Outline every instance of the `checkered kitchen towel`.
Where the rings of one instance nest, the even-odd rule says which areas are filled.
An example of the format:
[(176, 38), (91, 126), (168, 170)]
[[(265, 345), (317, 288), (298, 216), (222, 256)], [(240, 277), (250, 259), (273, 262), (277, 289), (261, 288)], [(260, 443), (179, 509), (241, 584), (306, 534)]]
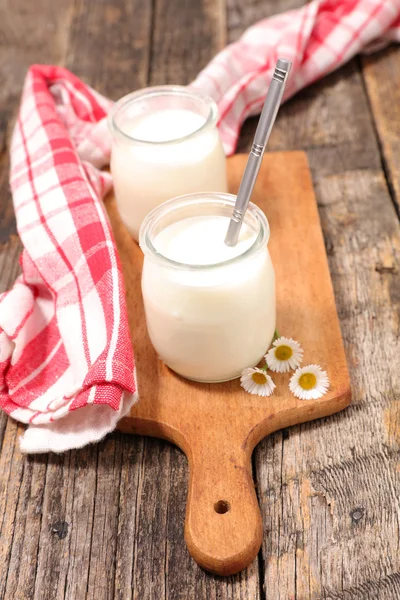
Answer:
[(392, 41), (400, 41), (400, 0), (316, 0), (299, 9), (283, 13), (257, 23), (246, 31), (239, 41), (222, 50), (199, 75), (193, 85), (214, 98), (218, 105), (220, 114), (220, 132), (227, 155), (234, 153), (241, 126), (246, 118), (260, 113), (277, 58), (281, 56), (294, 63), (285, 89), (284, 101), (303, 88), (338, 68), (360, 52), (369, 53), (383, 47)]
[[(20, 111), (11, 144), (11, 184), (18, 229), (24, 248), (21, 259), (22, 273), (11, 290), (0, 296), (0, 406), (16, 419), (30, 424), (20, 441), (24, 452), (61, 451), (98, 440), (111, 430), (137, 399), (133, 355), (128, 332), (127, 315), (120, 264), (111, 230), (101, 201), (112, 185), (110, 175), (99, 170), (109, 161), (110, 143), (105, 118), (111, 104), (64, 68), (35, 65), (28, 71)], [(227, 47), (202, 71), (192, 85), (215, 98), (220, 110), (219, 128), (227, 155), (233, 153), (241, 125), (245, 118), (260, 111), (277, 57), (282, 56), (294, 62), (286, 93), (286, 98), (341, 65), (357, 53), (400, 39), (400, 0), (317, 0), (302, 8), (259, 22), (248, 30), (238, 42)]]

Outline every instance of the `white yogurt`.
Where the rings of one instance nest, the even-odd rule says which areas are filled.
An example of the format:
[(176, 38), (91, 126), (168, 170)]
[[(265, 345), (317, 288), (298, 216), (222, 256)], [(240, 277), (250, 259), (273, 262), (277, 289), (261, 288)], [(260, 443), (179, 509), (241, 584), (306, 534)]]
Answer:
[(211, 108), (203, 98), (197, 112), (193, 103), (189, 104), (192, 108), (184, 108), (187, 104), (186, 95), (191, 95), (186, 90), (181, 98), (175, 94), (172, 102), (167, 94), (168, 103), (166, 108), (157, 108), (160, 104), (160, 98), (156, 95), (152, 102), (158, 101), (154, 107), (151, 103), (137, 114), (125, 110), (121, 115), (117, 125), (124, 135), (119, 134), (116, 126), (111, 127), (114, 133), (111, 156), (111, 171), (113, 176), (115, 193), (120, 214), (134, 239), (138, 239), (139, 228), (144, 218), (150, 211), (163, 202), (180, 195), (194, 192), (215, 191), (226, 192), (227, 188), (225, 155), (220, 140), (215, 120), (207, 121)]
[(252, 246), (257, 234), (245, 223), (241, 229), (238, 243), (233, 247), (227, 246), (224, 241), (229, 222), (229, 218), (218, 215), (211, 216), (200, 216), (190, 217), (173, 223), (160, 232), (155, 239), (154, 246), (158, 252), (171, 260), (189, 265), (210, 265), (227, 261), (242, 254)]
[(199, 129), (203, 126), (206, 118), (192, 111), (185, 109), (166, 109), (145, 114), (127, 125), (126, 130), (127, 134), (139, 140), (150, 142), (162, 142), (173, 141), (186, 136)]
[(172, 266), (145, 251), (142, 286), (148, 331), (152, 342), (161, 359), (176, 372), (190, 379), (210, 382), (228, 380), (239, 376), (245, 367), (256, 365), (264, 355), (272, 339), (275, 328), (275, 280), (273, 267), (266, 244), (255, 249), (257, 234), (251, 226), (243, 224), (238, 244), (234, 247), (227, 247), (224, 242), (229, 220), (227, 216), (198, 214), (169, 224), (154, 236), (153, 245), (158, 254), (177, 263), (183, 263), (184, 267)]

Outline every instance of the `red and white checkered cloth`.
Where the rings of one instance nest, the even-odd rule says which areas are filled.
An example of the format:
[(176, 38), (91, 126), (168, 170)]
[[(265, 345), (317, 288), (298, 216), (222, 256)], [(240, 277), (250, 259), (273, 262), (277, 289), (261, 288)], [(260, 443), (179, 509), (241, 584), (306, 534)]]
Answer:
[[(110, 143), (105, 117), (112, 104), (63, 68), (35, 65), (28, 71), (20, 111), (11, 146), (11, 183), (18, 230), (25, 248), (21, 260), (23, 272), (10, 291), (0, 296), (0, 406), (15, 418), (30, 425), (20, 440), (24, 452), (61, 451), (95, 441), (111, 431), (137, 398), (133, 356), (128, 330), (126, 306), (120, 265), (111, 230), (101, 201), (112, 184), (110, 175), (99, 170), (109, 161)], [(227, 47), (202, 71), (192, 85), (215, 98), (220, 110), (220, 132), (227, 154), (233, 153), (244, 118), (261, 110), (277, 57), (282, 56), (294, 62), (285, 98), (338, 67), (357, 53), (400, 39), (400, 0), (318, 0), (299, 9), (260, 22), (248, 30), (238, 42)]]
[(19, 116), (11, 143), (11, 183), (18, 230), (24, 246), (21, 262), (23, 272), (10, 291), (0, 296), (0, 405), (16, 419), (31, 424), (22, 438), (21, 446), (24, 451), (37, 452), (50, 450), (61, 451), (97, 440), (115, 427), (117, 419), (126, 414), (136, 397), (133, 356), (128, 329), (125, 297), (119, 259), (108, 219), (100, 200), (112, 186), (111, 177), (97, 168), (105, 163), (108, 150), (103, 144), (106, 126), (104, 118), (112, 103), (90, 89), (71, 73), (57, 67), (35, 66), (30, 69), (25, 84)]
[(246, 118), (261, 112), (267, 89), (278, 57), (283, 57), (293, 62), (283, 100), (287, 99), (303, 88), (342, 65), (360, 52), (371, 52), (383, 47), (392, 41), (400, 41), (400, 0), (315, 0), (302, 8), (283, 13), (257, 23), (248, 29), (238, 41), (222, 50), (199, 75), (192, 85), (214, 98), (218, 104), (220, 116), (219, 128), (227, 156), (234, 152), (241, 126)]

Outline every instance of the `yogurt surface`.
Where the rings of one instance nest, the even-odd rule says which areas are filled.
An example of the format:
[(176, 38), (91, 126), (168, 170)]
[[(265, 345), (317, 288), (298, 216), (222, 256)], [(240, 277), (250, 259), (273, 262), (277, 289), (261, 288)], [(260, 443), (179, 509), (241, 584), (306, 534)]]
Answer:
[(125, 127), (125, 132), (129, 135), (139, 140), (150, 142), (163, 142), (176, 140), (193, 133), (202, 127), (205, 122), (205, 118), (195, 112), (185, 109), (167, 109), (163, 110), (154, 111), (132, 120), (131, 124)]
[(232, 247), (226, 245), (224, 241), (230, 220), (223, 216), (215, 215), (213, 216), (196, 216), (178, 221), (168, 226), (157, 235), (154, 245), (157, 251), (171, 260), (192, 265), (210, 265), (222, 263), (242, 254), (251, 247), (256, 238), (256, 234), (246, 223), (242, 226), (238, 243)]

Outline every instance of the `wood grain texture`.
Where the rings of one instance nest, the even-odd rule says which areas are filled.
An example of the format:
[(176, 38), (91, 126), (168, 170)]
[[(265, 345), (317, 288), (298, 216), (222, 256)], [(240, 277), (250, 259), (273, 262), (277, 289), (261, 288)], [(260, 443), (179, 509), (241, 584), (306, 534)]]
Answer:
[[(8, 152), (9, 141), (26, 71), (31, 62), (60, 62), (65, 51), (68, 29), (69, 0), (61, 0), (56, 4), (43, 0), (33, 3), (17, 0), (12, 7), (3, 4), (0, 10), (0, 70), (1, 74), (0, 99), (0, 210), (1, 231), (0, 238), (0, 291), (7, 289), (12, 283), (19, 271), (18, 259), (21, 251), (21, 244), (17, 236), (8, 182), (9, 159)], [(17, 432), (21, 430), (16, 424), (0, 415), (0, 441), (2, 450), (0, 458), (0, 504), (2, 517), (0, 521), (0, 598), (32, 598), (34, 593), (41, 517), (41, 507), (45, 484), (46, 461), (32, 461), (21, 456), (17, 448)]]
[(70, 0), (60, 0), (57, 4), (44, 0), (39, 0), (34, 3), (28, 3), (24, 0), (16, 0), (10, 8), (5, 2), (0, 9), (0, 70), (1, 74), (0, 101), (0, 218), (1, 225), (0, 242), (0, 262), (3, 253), (7, 253), (8, 248), (3, 246), (7, 241), (9, 236), (16, 233), (15, 219), (10, 198), (8, 182), (9, 157), (7, 151), (8, 143), (19, 102), (26, 71), (30, 64), (37, 62), (53, 62), (57, 64), (61, 60), (65, 50), (68, 32), (68, 13)]
[[(34, 458), (32, 464), (40, 463), (41, 468), (34, 472), (33, 478), (41, 493), (41, 505), (29, 498), (30, 479), (22, 479), (27, 459), (18, 452), (16, 426), (2, 414), (0, 418), (0, 440), (4, 439), (0, 461), (0, 505), (2, 509), (0, 555), (0, 598), (12, 596), (22, 600), (80, 600), (96, 595), (96, 599), (191, 600), (206, 598), (222, 600), (260, 600), (258, 564), (252, 565), (242, 574), (222, 580), (208, 576), (190, 558), (183, 540), (184, 509), (187, 492), (187, 468), (185, 456), (167, 442), (115, 434), (100, 444), (58, 458), (53, 456), (42, 459)], [(160, 49), (152, 47), (154, 3), (118, 1), (85, 2), (73, 1), (57, 5), (46, 0), (30, 5), (22, 0), (13, 4), (13, 32), (18, 41), (0, 64), (7, 82), (1, 93), (11, 89), (6, 105), (2, 104), (0, 116), (1, 132), (0, 194), (1, 240), (4, 244), (0, 250), (0, 291), (10, 286), (18, 271), (19, 239), (11, 236), (15, 229), (7, 181), (7, 141), (11, 126), (9, 115), (15, 115), (25, 72), (31, 62), (52, 62), (65, 65), (103, 93), (115, 98), (149, 83), (150, 60), (154, 57), (153, 76), (166, 83), (168, 70), (176, 70), (184, 62), (165, 46)], [(219, 48), (225, 32), (222, 2), (216, 11), (213, 3), (194, 7), (188, 2), (180, 2), (179, 15), (188, 26), (175, 32), (174, 42), (192, 50), (193, 56), (187, 55), (185, 71), (181, 71), (179, 82), (194, 78), (199, 69)], [(37, 511), (33, 540), (37, 556), (28, 560), (21, 544), (13, 549), (23, 533), (25, 520), (16, 521), (18, 501), (21, 496)], [(18, 570), (19, 576), (8, 576), (11, 554), (14, 558), (11, 567)], [(160, 20), (155, 24), (160, 39), (166, 23)], [(195, 12), (201, 21), (191, 27), (191, 17)], [(212, 32), (205, 47), (202, 37), (207, 30)], [(5, 27), (11, 22), (9, 12), (0, 25)], [(159, 14), (165, 14), (167, 7), (158, 2)], [(36, 29), (24, 43), (24, 35), (32, 28)], [(11, 225), (4, 228), (4, 210)], [(158, 52), (168, 52), (168, 58), (154, 56)], [(172, 14), (168, 26), (174, 28)], [(1, 39), (8, 39), (8, 30)]]
[[(346, 418), (333, 417), (273, 434), (255, 449), (254, 467), (266, 534), (259, 566), (254, 562), (243, 574), (222, 580), (206, 574), (195, 565), (186, 550), (182, 533), (188, 471), (184, 454), (164, 441), (115, 434), (98, 446), (65, 455), (60, 464), (51, 457), (46, 465), (24, 478), (25, 461), (16, 448), (16, 425), (0, 415), (0, 440), (4, 440), (0, 457), (0, 599), (11, 585), (17, 599), (45, 598), (75, 600), (84, 599), (95, 554), (104, 557), (104, 550), (92, 548), (108, 525), (100, 504), (96, 507), (98, 519), (93, 529), (97, 464), (111, 464), (107, 454), (97, 451), (110, 443), (116, 464), (121, 463), (115, 559), (114, 586), (101, 583), (97, 597), (148, 600), (266, 600), (278, 599), (391, 600), (399, 598), (399, 526), (398, 522), (400, 418), (398, 365), (398, 227), (381, 166), (384, 160), (393, 200), (399, 202), (394, 190), (396, 159), (396, 83), (399, 48), (394, 48), (364, 60), (361, 74), (357, 60), (296, 96), (282, 108), (269, 146), (271, 150), (306, 149), (311, 165), (338, 308), (350, 367), (355, 403)], [(158, 20), (153, 19), (158, 32), (138, 15), (148, 15), (150, 0), (122, 4), (118, 1), (18, 0), (2, 5), (0, 24), (0, 230), (0, 290), (8, 288), (18, 270), (19, 241), (16, 237), (7, 181), (7, 143), (26, 70), (31, 61), (65, 64), (93, 85), (114, 98), (149, 82), (145, 75), (150, 71), (151, 83), (190, 81), (219, 48), (220, 39), (235, 40), (252, 21), (301, 4), (301, 0), (229, 0), (226, 17), (223, 4), (174, 0), (175, 14), (157, 0)], [(20, 542), (25, 520), (16, 521), (19, 497), (28, 509), (40, 511), (31, 529), (39, 554), (25, 553)], [(386, 72), (387, 62), (397, 69), (389, 72), (393, 86), (382, 94), (374, 82), (379, 103), (374, 101), (370, 80), (369, 61), (374, 64), (373, 77)], [(255, 119), (246, 122), (239, 147), (245, 152), (255, 129)], [(105, 13), (111, 21), (121, 14), (109, 35), (104, 25)], [(175, 29), (168, 45), (162, 42), (163, 31)], [(8, 572), (11, 554), (17, 575)], [(382, 127), (378, 119), (390, 119), (390, 127)], [(389, 143), (393, 148), (393, 161), (385, 149)], [(107, 479), (107, 485), (116, 485), (114, 476)], [(201, 38), (207, 33), (207, 47)], [(14, 540), (21, 550), (13, 549)]]
[(391, 47), (374, 55), (362, 57), (361, 62), (364, 79), (374, 121), (382, 151), (383, 162), (389, 182), (393, 200), (397, 208), (397, 214), (400, 214), (400, 168), (399, 164), (400, 148), (400, 55), (397, 47)]
[[(346, 172), (347, 170), (372, 169), (381, 169), (381, 162), (378, 144), (375, 134), (363, 85), (362, 77), (357, 66), (357, 61), (352, 61), (338, 71), (300, 92), (281, 107), (277, 120), (271, 135), (268, 147), (269, 151), (302, 149), (306, 150), (314, 177)], [(257, 119), (253, 117), (244, 124), (237, 151), (243, 152), (248, 149), (254, 133)]]
[(155, 0), (155, 7), (153, 19), (152, 44), (152, 57), (149, 74), (149, 85), (178, 84), (187, 85), (217, 52), (224, 47), (226, 39), (225, 0), (205, 0), (193, 2), (192, 0)]
[(115, 100), (130, 92), (147, 85), (151, 50), (152, 2), (148, 0), (143, 1), (137, 0), (74, 0), (71, 10), (71, 25), (69, 31), (68, 49), (65, 60), (66, 66), (101, 93)]
[(247, 0), (244, 2), (241, 0), (227, 0), (226, 4), (227, 8), (228, 26), (227, 36), (229, 42), (237, 41), (244, 31), (260, 19), (267, 18), (281, 12), (297, 8), (303, 3), (298, 0), (275, 0), (271, 1), (257, 0)]
[[(399, 508), (400, 484), (398, 420), (399, 377), (395, 357), (399, 350), (398, 297), (399, 226), (381, 165), (379, 146), (363, 79), (357, 59), (300, 93), (282, 107), (269, 144), (269, 149), (304, 148), (310, 161), (351, 376), (353, 404), (346, 412), (321, 422), (301, 425), (269, 437), (255, 449), (255, 461), (259, 497), (264, 518), (263, 569), (265, 597), (281, 600), (289, 598), (338, 600), (393, 599), (399, 597)], [(239, 147), (247, 151), (254, 129), (254, 119), (245, 124)], [(378, 61), (381, 65), (398, 60), (399, 52), (397, 48), (384, 51)], [(251, 18), (257, 20), (264, 15), (264, 7), (255, 1), (251, 8)], [(279, 2), (279, 9), (293, 8), (293, 2)], [(240, 34), (234, 21), (234, 36)], [(381, 131), (385, 140), (388, 131)], [(245, 14), (247, 3), (241, 8)]]
[[(183, 449), (189, 460), (190, 476), (185, 528), (185, 537), (190, 553), (203, 568), (221, 575), (236, 573), (246, 567), (256, 555), (261, 544), (262, 525), (251, 476), (251, 455), (255, 445), (268, 434), (289, 425), (329, 415), (347, 406), (350, 399), (350, 385), (317, 210), (306, 158), (304, 153), (270, 154), (268, 162), (261, 167), (253, 198), (267, 215), (271, 229), (270, 250), (277, 277), (277, 328), (282, 333), (300, 340), (305, 350), (305, 364), (318, 360), (328, 372), (331, 384), (328, 394), (319, 400), (305, 402), (296, 399), (288, 389), (288, 376), (274, 376), (278, 388), (269, 400), (245, 394), (237, 380), (220, 384), (197, 384), (176, 376), (159, 361), (147, 335), (142, 300), (139, 294), (143, 256), (119, 218), (113, 196), (108, 199), (107, 206), (123, 265), (133, 345), (135, 352), (140, 400), (119, 426), (124, 431), (161, 437), (172, 441)], [(238, 155), (228, 160), (229, 191), (236, 194), (247, 159), (247, 155)], [(225, 514), (219, 514), (215, 507), (222, 502), (230, 506)], [(291, 260), (281, 250), (292, 247)]]

